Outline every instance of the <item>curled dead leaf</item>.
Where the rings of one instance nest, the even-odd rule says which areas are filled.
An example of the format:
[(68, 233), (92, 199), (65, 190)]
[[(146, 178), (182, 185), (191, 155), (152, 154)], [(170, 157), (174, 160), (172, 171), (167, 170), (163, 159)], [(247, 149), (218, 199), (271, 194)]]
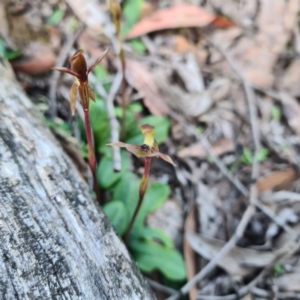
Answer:
[(140, 62), (128, 59), (126, 61), (126, 77), (128, 82), (132, 86), (142, 94), (144, 98), (144, 103), (153, 115), (159, 116), (166, 115), (169, 110), (166, 104), (160, 94), (150, 70)]

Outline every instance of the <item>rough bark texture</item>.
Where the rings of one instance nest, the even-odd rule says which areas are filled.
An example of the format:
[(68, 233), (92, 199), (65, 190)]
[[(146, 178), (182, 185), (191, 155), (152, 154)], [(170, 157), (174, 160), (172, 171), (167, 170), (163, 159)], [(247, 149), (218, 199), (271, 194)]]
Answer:
[(26, 299), (37, 299), (41, 300), (52, 299), (98, 299), (155, 299), (154, 295), (131, 259), (124, 245), (116, 235), (104, 215), (90, 197), (88, 188), (75, 167), (47, 128), (31, 102), (17, 85), (10, 79), (0, 62), (0, 231), (0, 298), (5, 300)]

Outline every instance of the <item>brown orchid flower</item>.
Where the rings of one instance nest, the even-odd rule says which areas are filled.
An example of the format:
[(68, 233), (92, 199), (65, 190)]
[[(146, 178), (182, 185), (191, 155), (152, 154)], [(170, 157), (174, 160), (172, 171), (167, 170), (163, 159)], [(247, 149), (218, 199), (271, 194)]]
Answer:
[(52, 68), (55, 70), (73, 75), (76, 78), (70, 90), (70, 104), (72, 115), (76, 114), (75, 113), (76, 107), (76, 102), (77, 92), (79, 92), (80, 97), (82, 105), (84, 112), (84, 117), (86, 133), (88, 148), (88, 159), (90, 168), (93, 176), (93, 180), (94, 190), (96, 194), (98, 202), (100, 203), (100, 193), (96, 177), (96, 159), (93, 146), (92, 133), (89, 117), (89, 99), (95, 101), (95, 97), (88, 83), (88, 75), (95, 67), (104, 58), (108, 51), (108, 49), (100, 55), (93, 65), (88, 68), (87, 67), (86, 61), (83, 55), (83, 50), (80, 49), (76, 51), (74, 55), (69, 59), (70, 65), (70, 69), (66, 68)]
[(145, 157), (145, 164), (144, 173), (140, 184), (139, 193), (139, 199), (138, 203), (125, 234), (125, 241), (127, 245), (128, 243), (129, 235), (132, 227), (141, 205), (147, 188), (150, 170), (150, 165), (152, 157), (158, 157), (175, 166), (176, 166), (172, 159), (167, 155), (159, 152), (158, 144), (154, 138), (154, 127), (148, 124), (144, 124), (142, 125), (138, 125), (144, 135), (144, 141), (142, 145), (134, 145), (121, 142), (118, 142), (107, 144), (109, 146), (114, 146), (118, 147), (125, 148), (130, 152), (137, 156), (138, 158)]
[(95, 101), (95, 97), (88, 83), (88, 74), (94, 69), (96, 65), (100, 63), (107, 53), (109, 49), (102, 53), (99, 58), (95, 61), (93, 65), (88, 68), (87, 67), (86, 61), (83, 55), (84, 50), (80, 49), (75, 52), (75, 54), (69, 59), (70, 65), (70, 69), (66, 68), (52, 68), (55, 70), (72, 75), (76, 78), (70, 90), (70, 105), (73, 116), (75, 113), (77, 92), (79, 91), (81, 102), (84, 110), (88, 110), (89, 99)]

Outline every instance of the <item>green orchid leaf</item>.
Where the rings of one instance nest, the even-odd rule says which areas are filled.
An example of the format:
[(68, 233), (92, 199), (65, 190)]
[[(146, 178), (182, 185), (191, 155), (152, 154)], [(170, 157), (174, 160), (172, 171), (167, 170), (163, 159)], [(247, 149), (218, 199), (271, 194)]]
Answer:
[(144, 197), (143, 202), (136, 218), (132, 231), (134, 235), (137, 235), (136, 231), (138, 231), (141, 226), (144, 226), (146, 216), (150, 213), (157, 209), (160, 206), (166, 201), (170, 193), (170, 189), (168, 185), (161, 183), (157, 182), (150, 185), (149, 185), (147, 189)]
[(103, 206), (103, 211), (110, 221), (112, 225), (116, 231), (120, 236), (123, 235), (126, 229), (128, 221), (128, 216), (126, 208), (123, 203), (124, 202), (115, 200), (108, 203)]
[(124, 173), (128, 172), (129, 164), (129, 159), (128, 155), (125, 151), (121, 151), (121, 171), (119, 172), (115, 172), (114, 173), (112, 160), (110, 156), (106, 156), (102, 158), (100, 163), (97, 169), (97, 179), (99, 184), (102, 188), (106, 189), (110, 188), (121, 179), (124, 174)]
[(174, 244), (172, 240), (170, 238), (165, 232), (158, 228), (150, 227), (146, 226), (148, 227), (140, 227), (138, 230), (138, 237), (145, 239), (145, 240), (150, 242), (155, 240), (157, 241), (167, 248), (173, 249), (174, 248)]
[(134, 257), (137, 262), (139, 268), (144, 272), (149, 273), (155, 270), (161, 271), (168, 279), (176, 281), (182, 281), (186, 279), (186, 272), (185, 265), (183, 259), (181, 255), (177, 250), (168, 248), (158, 244), (146, 241), (135, 240), (131, 239), (130, 243), (130, 247), (132, 251)]

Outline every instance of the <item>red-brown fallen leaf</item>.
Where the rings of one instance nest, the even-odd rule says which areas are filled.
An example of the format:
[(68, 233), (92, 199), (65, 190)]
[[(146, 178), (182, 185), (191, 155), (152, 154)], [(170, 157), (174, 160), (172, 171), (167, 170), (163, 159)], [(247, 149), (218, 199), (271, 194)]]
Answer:
[(267, 190), (271, 190), (272, 189), (277, 188), (293, 180), (297, 177), (297, 174), (295, 170), (289, 169), (291, 170), (286, 170), (276, 171), (258, 179), (257, 184), (257, 188), (259, 193), (261, 193)]
[(212, 21), (210, 25), (211, 25), (217, 28), (227, 28), (232, 27), (237, 25), (233, 22), (233, 21), (226, 17), (222, 16), (216, 16), (214, 20)]
[(134, 60), (126, 59), (126, 78), (130, 85), (140, 92), (144, 98), (144, 103), (153, 115), (160, 116), (167, 114), (169, 110), (166, 104), (159, 93), (158, 87), (156, 85), (153, 77), (150, 71), (146, 66), (139, 62)]
[(56, 56), (49, 47), (34, 43), (34, 45), (32, 44), (27, 47), (31, 47), (32, 51), (31, 53), (31, 57), (26, 58), (25, 60), (17, 61), (12, 62), (12, 67), (13, 65), (14, 70), (29, 74), (35, 75), (36, 74), (40, 74), (44, 73), (48, 71), (53, 67), (54, 67), (57, 57)]
[(18, 62), (12, 62), (12, 67), (13, 65), (14, 70), (25, 73), (33, 75), (41, 74), (46, 72), (50, 70), (55, 64), (56, 60), (56, 57), (50, 54), (45, 54), (47, 55), (38, 55), (26, 61)]
[[(208, 154), (204, 147), (200, 144), (194, 144), (190, 146), (185, 148), (178, 153), (178, 156), (182, 158), (187, 157), (195, 157), (201, 159), (205, 158)], [(234, 151), (235, 147), (233, 141), (228, 138), (224, 138), (217, 141), (212, 144), (212, 152), (216, 155), (218, 156), (223, 154), (226, 153)]]
[(156, 12), (149, 17), (143, 19), (136, 24), (129, 32), (126, 37), (131, 38), (137, 37), (151, 32), (160, 30), (176, 28), (185, 27), (201, 27), (206, 26), (212, 23), (216, 18), (216, 16), (208, 12), (197, 6), (186, 4), (181, 4), (173, 7)]

